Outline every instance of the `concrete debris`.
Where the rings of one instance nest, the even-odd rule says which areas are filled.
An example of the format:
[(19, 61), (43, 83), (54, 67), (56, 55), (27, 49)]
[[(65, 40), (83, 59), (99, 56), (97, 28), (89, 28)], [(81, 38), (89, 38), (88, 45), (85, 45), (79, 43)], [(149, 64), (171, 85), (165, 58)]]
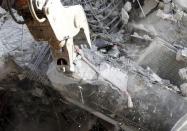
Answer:
[(165, 20), (167, 20), (175, 22), (179, 22), (180, 21), (181, 22), (182, 21), (184, 16), (184, 12), (183, 11), (179, 9), (175, 9), (175, 13), (171, 13), (173, 9), (172, 5), (170, 4), (172, 3), (169, 3), (164, 5), (164, 10), (160, 10), (160, 8), (157, 12), (157, 16)]
[[(106, 63), (102, 63), (100, 66), (100, 70), (99, 68), (101, 76), (103, 77), (109, 81), (117, 87), (122, 91), (125, 92), (127, 89), (128, 76), (126, 72), (123, 73), (123, 72), (116, 68), (112, 67), (108, 64)], [(113, 74), (119, 74), (117, 75), (113, 76), (115, 75)]]
[(174, 17), (178, 22), (182, 22), (184, 16), (184, 12), (180, 10), (177, 10), (175, 14), (174, 13)]
[(127, 11), (125, 10), (127, 9), (122, 8), (121, 13), (122, 20), (124, 24), (127, 24), (129, 20), (129, 16)]
[(187, 80), (187, 68), (183, 68), (179, 70), (179, 75), (182, 80)]
[[(80, 99), (84, 98), (84, 106), (87, 105), (93, 109), (98, 109), (101, 113), (104, 109), (110, 112), (116, 112), (113, 114), (119, 114), (119, 116), (126, 117), (120, 112), (126, 112), (128, 118), (133, 118), (139, 122), (138, 123), (148, 123), (149, 126), (153, 122), (149, 121), (151, 120), (155, 121), (155, 117), (152, 117), (152, 112), (156, 117), (158, 114), (158, 121), (162, 117), (162, 120), (167, 123), (176, 123), (171, 121), (176, 117), (180, 117), (184, 114), (174, 113), (172, 112), (179, 112), (180, 108), (172, 108), (173, 106), (176, 107), (176, 103), (179, 107), (181, 105), (182, 110), (186, 109), (186, 104), (181, 104), (184, 102), (178, 99), (184, 99), (172, 91), (165, 88), (165, 87), (169, 87), (158, 82), (152, 81), (150, 79), (150, 73), (140, 67), (126, 58), (125, 57), (120, 61), (117, 59), (109, 59), (107, 54), (104, 55), (91, 49), (92, 51), (84, 49), (85, 57), (94, 65), (98, 72), (102, 72), (102, 78), (100, 75), (99, 80), (95, 79), (85, 84), (85, 81), (80, 81), (76, 84), (73, 83), (65, 86), (64, 88), (63, 83), (61, 79), (61, 85), (62, 86), (58, 85), (54, 88), (61, 92), (63, 96), (66, 96), (75, 100), (80, 104), (83, 101)], [(165, 126), (160, 126), (161, 121), (159, 121), (155, 124), (153, 131), (157, 127), (156, 131), (165, 130), (169, 130), (173, 125), (173, 124)], [(128, 100), (126, 93), (125, 94), (125, 99), (120, 97), (121, 95), (113, 84), (118, 85), (120, 90), (128, 91), (132, 99)], [(133, 110), (128, 110), (132, 103), (129, 102), (133, 102)], [(77, 86), (81, 86), (82, 92), (83, 97), (81, 96), (79, 87)], [(134, 118), (134, 117), (136, 113), (142, 117)], [(83, 67), (78, 70), (88, 70)], [(127, 88), (123, 85), (127, 82)], [(51, 79), (52, 84), (57, 78), (55, 80)], [(165, 103), (169, 101), (170, 105)], [(154, 127), (149, 127), (147, 129), (151, 129)], [(166, 122), (167, 119), (171, 122)], [(114, 116), (109, 114), (112, 118)], [(159, 123), (158, 128), (156, 125)], [(107, 85), (107, 81), (111, 81), (108, 83)], [(155, 109), (152, 111), (149, 109)], [(144, 128), (143, 131), (147, 131)], [(172, 95), (176, 95), (175, 97)], [(63, 81), (66, 82), (67, 80)], [(161, 115), (165, 114), (164, 116)], [(128, 101), (128, 107), (127, 106)], [(143, 103), (146, 102), (146, 104)], [(140, 125), (146, 125), (142, 124)]]
[[(148, 15), (158, 4), (159, 3), (155, 0), (145, 0), (144, 3), (143, 7), (142, 5), (143, 11), (146, 17), (146, 15)], [(143, 17), (144, 15), (143, 15), (141, 11), (140, 16), (141, 17)]]
[[(167, 41), (172, 44), (173, 43), (177, 43), (182, 40), (185, 44), (186, 39), (185, 41), (186, 38), (185, 33), (186, 35), (187, 31), (186, 27), (184, 27), (182, 22), (181, 21), (175, 22), (178, 20), (174, 20), (176, 21), (174, 22), (170, 20), (166, 20), (162, 19), (156, 15), (157, 13), (157, 11), (153, 12), (155, 13), (150, 14), (148, 18), (146, 18), (137, 24), (143, 24), (146, 29), (147, 27), (147, 30), (151, 30), (149, 29), (150, 27), (154, 28), (156, 35), (153, 38), (157, 36), (158, 36), (163, 39)], [(183, 45), (185, 45), (184, 43)]]
[(0, 17), (5, 14), (8, 12), (4, 11), (6, 10), (0, 7)]
[[(78, 78), (80, 78), (83, 80), (89, 81), (93, 81), (97, 80), (106, 81), (110, 84), (111, 84), (113, 89), (116, 90), (118, 90), (121, 95), (123, 96), (123, 95), (128, 98), (128, 107), (132, 109), (133, 105), (131, 97), (127, 90), (128, 90), (127, 87), (128, 77), (127, 72), (123, 72), (118, 68), (116, 68), (112, 66), (105, 62), (99, 64), (101, 65), (97, 66), (96, 66), (89, 62), (89, 64), (83, 60), (84, 61), (80, 61), (80, 60), (75, 63), (76, 70), (76, 74), (80, 77), (77, 77), (77, 79), (74, 79), (65, 74), (61, 73), (62, 72), (57, 71), (55, 64), (51, 65), (47, 73), (48, 77), (50, 80), (53, 86), (58, 90), (62, 91), (65, 90), (61, 87), (66, 86), (79, 82)], [(113, 76), (115, 75), (113, 74), (119, 74), (117, 75)], [(76, 78), (76, 76), (72, 76), (75, 78)], [(98, 60), (93, 60), (96, 61)]]
[(169, 20), (175, 22), (177, 22), (177, 20), (175, 19), (173, 14), (167, 14), (162, 10), (159, 9), (157, 12), (157, 16), (165, 20)]
[(119, 32), (113, 33), (111, 35), (112, 40), (114, 40), (113, 44), (114, 43), (122, 43), (125, 41), (123, 40), (127, 38), (123, 35), (125, 34), (124, 31), (125, 30), (120, 30)]
[(187, 61), (187, 48), (183, 48), (185, 49), (178, 50), (176, 56), (176, 60), (179, 61)]
[(180, 85), (180, 89), (183, 95), (183, 96), (187, 97), (187, 83), (182, 83), (184, 84)]
[(151, 36), (154, 37), (158, 35), (158, 33), (154, 26), (146, 24), (146, 25), (138, 23), (133, 23), (131, 26), (133, 27), (134, 31), (140, 34), (141, 33), (142, 34), (146, 34)]
[(171, 85), (173, 86), (171, 86), (172, 90), (174, 90), (176, 92), (180, 92), (181, 91), (178, 86)]
[(107, 52), (110, 57), (115, 58), (119, 58), (120, 54), (120, 52), (117, 45), (115, 45), (111, 48), (113, 49), (111, 49)]
[(128, 12), (130, 12), (132, 8), (132, 6), (131, 2), (127, 1), (124, 6), (123, 8)]
[[(84, 62), (79, 60), (77, 60), (76, 62), (75, 60), (76, 67), (76, 71), (77, 77), (81, 77), (83, 80), (90, 81), (96, 79), (97, 79), (97, 75), (95, 71), (93, 71), (93, 69)], [(84, 70), (80, 69), (82, 68), (86, 69)], [(75, 75), (74, 77), (76, 77)]]

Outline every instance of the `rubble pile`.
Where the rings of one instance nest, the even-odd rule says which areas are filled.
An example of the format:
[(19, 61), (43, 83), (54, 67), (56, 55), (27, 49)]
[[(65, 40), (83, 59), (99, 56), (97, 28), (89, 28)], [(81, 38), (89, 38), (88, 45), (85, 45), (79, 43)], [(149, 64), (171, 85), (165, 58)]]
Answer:
[[(46, 45), (46, 42), (36, 42), (25, 25), (19, 25), (14, 22), (6, 11), (0, 8), (0, 36), (4, 36), (0, 40), (0, 57), (3, 61), (8, 57), (13, 59), (15, 63), (21, 67), (22, 72), (17, 75), (19, 81), (25, 80), (25, 77), (52, 87), (57, 91), (69, 102), (114, 126), (124, 130), (131, 131), (133, 127), (143, 131), (153, 130), (154, 131), (170, 131), (175, 124), (187, 113), (187, 103), (186, 99), (187, 93), (187, 26), (187, 5), (186, 0), (88, 0), (61, 0), (66, 5), (73, 5), (80, 4), (84, 7), (91, 31), (92, 41), (92, 48), (80, 47), (84, 54), (77, 54), (76, 59), (74, 62), (75, 67), (75, 71), (72, 75), (59, 72), (56, 67), (56, 63), (52, 62), (52, 58), (49, 46)], [(37, 88), (32, 94), (37, 97), (43, 97), (43, 91)], [(81, 45), (84, 41), (78, 37), (74, 40)]]

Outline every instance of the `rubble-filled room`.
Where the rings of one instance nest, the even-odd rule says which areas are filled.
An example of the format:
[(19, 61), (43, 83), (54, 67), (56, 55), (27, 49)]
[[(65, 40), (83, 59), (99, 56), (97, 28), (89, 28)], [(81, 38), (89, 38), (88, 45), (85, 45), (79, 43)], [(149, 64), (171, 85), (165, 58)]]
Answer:
[(0, 0), (0, 131), (187, 131), (187, 0)]

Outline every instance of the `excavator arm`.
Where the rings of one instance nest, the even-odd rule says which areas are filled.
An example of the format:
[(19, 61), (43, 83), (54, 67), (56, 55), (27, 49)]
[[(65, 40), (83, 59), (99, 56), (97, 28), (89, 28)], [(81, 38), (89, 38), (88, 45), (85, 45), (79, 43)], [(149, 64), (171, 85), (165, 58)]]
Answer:
[(57, 67), (64, 72), (74, 72), (74, 66), (73, 62), (75, 58), (76, 54), (75, 50), (74, 49), (74, 44), (73, 39), (80, 31), (80, 29), (83, 29), (87, 42), (84, 42), (91, 48), (91, 44), (89, 28), (86, 16), (83, 8), (81, 5), (69, 6), (64, 6), (60, 0), (16, 0), (14, 5), (16, 5), (16, 9), (20, 10), (19, 11), (19, 14), (25, 19), (21, 21), (16, 19), (16, 18), (13, 14), (11, 7), (12, 1), (10, 0), (6, 0), (7, 7), (10, 13), (15, 21), (20, 24), (26, 24), (28, 27), (35, 40), (39, 41), (41, 40), (46, 41), (50, 44), (52, 52), (53, 52), (53, 59), (58, 65)]

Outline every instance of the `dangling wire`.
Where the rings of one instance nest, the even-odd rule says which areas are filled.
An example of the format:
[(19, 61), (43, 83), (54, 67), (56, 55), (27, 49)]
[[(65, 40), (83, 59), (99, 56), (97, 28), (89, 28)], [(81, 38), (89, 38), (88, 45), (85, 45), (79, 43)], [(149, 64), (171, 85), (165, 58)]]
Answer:
[(23, 19), (23, 21), (17, 19), (14, 14), (12, 10), (11, 3), (10, 5), (10, 0), (6, 0), (7, 7), (10, 14), (14, 21), (19, 24), (25, 24), (26, 23)]

